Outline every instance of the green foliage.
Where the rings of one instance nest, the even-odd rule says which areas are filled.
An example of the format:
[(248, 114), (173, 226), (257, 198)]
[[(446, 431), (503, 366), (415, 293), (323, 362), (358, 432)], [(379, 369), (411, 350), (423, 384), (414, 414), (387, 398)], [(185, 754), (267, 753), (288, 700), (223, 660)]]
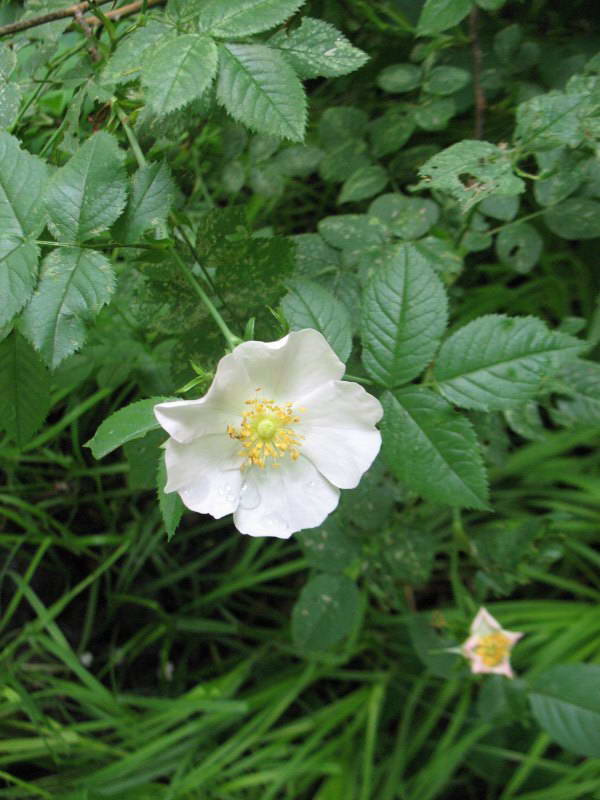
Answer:
[(201, 5), (197, 20), (200, 30), (218, 37), (241, 37), (266, 31), (282, 23), (303, 5), (304, 0), (232, 0), (226, 4), (216, 0), (209, 0)]
[(309, 580), (302, 590), (294, 607), (292, 617), (292, 638), (297, 647), (303, 651), (318, 651), (330, 648), (350, 633), (357, 624), (360, 606), (360, 597), (354, 582), (343, 574), (317, 574)]
[(13, 331), (0, 344), (0, 384), (2, 388), (0, 395), (0, 417), (2, 428), (21, 447), (29, 441), (31, 437), (42, 424), (50, 408), (50, 397), (47, 372), (41, 359), (28, 343), (17, 331)]
[(420, 36), (429, 36), (440, 33), (445, 30), (461, 22), (471, 9), (474, 0), (426, 0), (418, 21), (417, 34)]
[(284, 314), (292, 330), (300, 330), (304, 328), (313, 328), (321, 332), (342, 361), (346, 363), (352, 348), (352, 336), (349, 315), (344, 306), (325, 289), (318, 284), (307, 279), (298, 279), (291, 283), (288, 294), (282, 299), (281, 306)]
[(415, 387), (384, 394), (383, 453), (388, 464), (403, 484), (433, 502), (468, 508), (487, 509), (488, 485), (476, 435), (468, 420), (454, 412), (450, 405), (427, 389)]
[(135, 402), (117, 411), (104, 421), (86, 445), (90, 447), (95, 458), (102, 458), (127, 442), (138, 439), (146, 435), (149, 431), (157, 429), (159, 425), (153, 413), (154, 406), (169, 399), (164, 397), (155, 397)]

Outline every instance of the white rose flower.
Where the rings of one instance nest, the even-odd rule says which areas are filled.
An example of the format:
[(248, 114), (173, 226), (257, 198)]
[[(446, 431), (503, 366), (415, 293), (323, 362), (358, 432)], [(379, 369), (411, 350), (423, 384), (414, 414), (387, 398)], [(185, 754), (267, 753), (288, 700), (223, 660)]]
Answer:
[(220, 360), (212, 385), (202, 399), (160, 403), (153, 409), (158, 422), (171, 435), (166, 444), (167, 492), (177, 491), (187, 508), (219, 518), (233, 512), (235, 525), (242, 534), (287, 538), (297, 531), (319, 525), (338, 505), (340, 490), (355, 487), (380, 450), (381, 436), (375, 426), (382, 416), (381, 403), (356, 383), (341, 381), (345, 368), (323, 336), (315, 330), (305, 328), (274, 342), (247, 341)]
[(470, 636), (463, 644), (461, 648), (462, 655), (470, 661), (472, 673), (491, 673), (500, 674), (510, 678), (514, 677), (510, 662), (511, 647), (523, 636), (523, 632), (514, 632), (503, 629), (500, 623), (482, 606), (470, 626)]

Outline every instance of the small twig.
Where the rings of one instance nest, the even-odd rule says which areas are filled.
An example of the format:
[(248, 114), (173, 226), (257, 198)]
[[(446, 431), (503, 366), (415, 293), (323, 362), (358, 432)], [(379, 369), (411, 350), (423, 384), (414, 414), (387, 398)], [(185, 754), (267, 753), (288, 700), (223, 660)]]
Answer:
[[(125, 16), (128, 16), (140, 10), (144, 4), (144, 0), (138, 0), (121, 7), (107, 12), (105, 16), (110, 19), (118, 20)], [(102, 22), (97, 16), (87, 17), (85, 21), (90, 25), (98, 25)], [(147, 0), (146, 7), (149, 8), (156, 5), (162, 4), (167, 0)]]
[(480, 139), (483, 137), (485, 112), (486, 106), (486, 98), (481, 83), (482, 61), (482, 53), (479, 41), (478, 32), (478, 15), (479, 11), (477, 6), (473, 6), (469, 18), (469, 27), (472, 50), (473, 66), (474, 99), (475, 103), (475, 125), (474, 134), (476, 139)]
[[(74, 18), (89, 8), (89, 2), (82, 2), (63, 9), (60, 9), (41, 16), (23, 20), (0, 27), (0, 37), (19, 32), (27, 29), (70, 17)], [(113, 2), (115, 0), (97, 0), (97, 5)]]
[(88, 50), (92, 61), (97, 62), (101, 60), (101, 57), (96, 46), (95, 47), (94, 41), (95, 41), (93, 32), (90, 26), (84, 18), (82, 12), (78, 9), (74, 15), (75, 22), (80, 26), (89, 42), (90, 42)]

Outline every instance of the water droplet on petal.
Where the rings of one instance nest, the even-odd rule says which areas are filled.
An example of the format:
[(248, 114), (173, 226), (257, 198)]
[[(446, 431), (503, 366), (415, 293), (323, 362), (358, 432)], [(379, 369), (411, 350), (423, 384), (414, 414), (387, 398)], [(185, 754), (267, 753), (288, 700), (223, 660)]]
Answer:
[(318, 483), (314, 480), (311, 480), (304, 484), (304, 488), (310, 491), (314, 491), (317, 487)]
[(242, 509), (249, 510), (255, 509), (259, 506), (261, 499), (260, 494), (253, 483), (245, 482), (241, 489), (239, 504)]

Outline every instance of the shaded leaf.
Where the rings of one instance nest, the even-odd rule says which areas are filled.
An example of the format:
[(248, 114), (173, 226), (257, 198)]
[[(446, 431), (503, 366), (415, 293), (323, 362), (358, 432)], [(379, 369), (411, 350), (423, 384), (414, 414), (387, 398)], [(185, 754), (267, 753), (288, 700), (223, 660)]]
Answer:
[(137, 242), (146, 231), (152, 228), (156, 228), (166, 220), (172, 204), (175, 193), (175, 186), (167, 164), (163, 162), (155, 162), (142, 167), (133, 175), (132, 189), (126, 211), (115, 227), (115, 235), (128, 244)]
[(307, 279), (297, 279), (289, 284), (289, 292), (283, 299), (281, 304), (284, 314), (290, 325), (291, 330), (300, 330), (306, 328), (314, 328), (323, 334), (342, 362), (346, 363), (352, 348), (352, 338), (350, 321), (348, 311), (332, 294), (317, 283)]
[(357, 623), (360, 611), (359, 592), (354, 582), (344, 575), (321, 574), (310, 578), (301, 592), (292, 612), (292, 636), (296, 646), (306, 651), (326, 649), (334, 645), (350, 633)]

